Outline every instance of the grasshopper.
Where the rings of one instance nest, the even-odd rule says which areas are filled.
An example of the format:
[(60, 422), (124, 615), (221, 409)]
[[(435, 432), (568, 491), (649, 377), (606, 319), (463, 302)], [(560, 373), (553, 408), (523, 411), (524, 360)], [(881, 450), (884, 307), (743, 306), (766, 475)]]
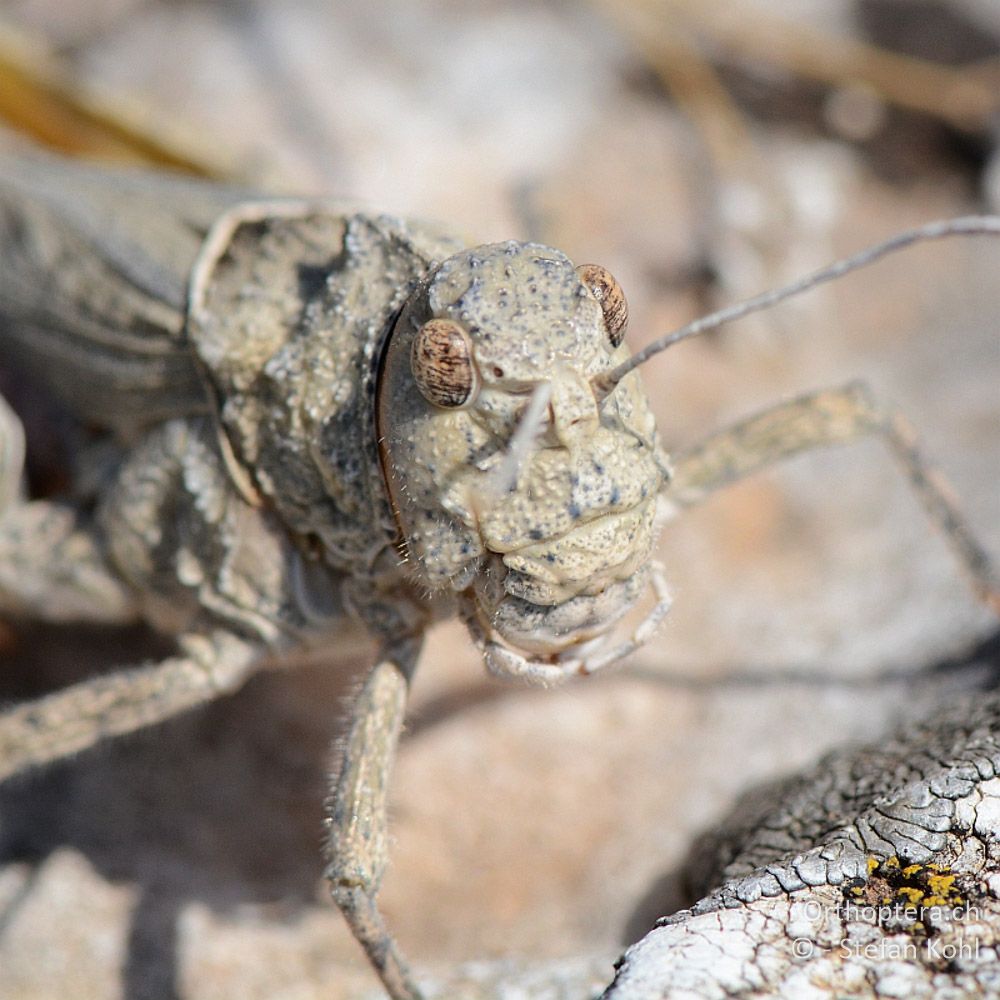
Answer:
[[(177, 655), (79, 684), (0, 714), (0, 780), (223, 696), (304, 647), (322, 649), (360, 627), (378, 640), (379, 654), (358, 696), (327, 806), (327, 876), (334, 899), (393, 999), (416, 1000), (421, 990), (378, 912), (377, 894), (387, 855), (386, 805), (390, 768), (423, 635), (433, 621), (459, 614), (493, 675), (547, 684), (598, 671), (643, 645), (670, 608), (663, 570), (650, 556), (662, 522), (713, 491), (790, 454), (875, 433), (883, 437), (983, 600), (1000, 609), (992, 564), (900, 418), (878, 406), (864, 386), (854, 383), (781, 404), (668, 459), (636, 369), (656, 351), (848, 272), (916, 241), (963, 234), (1000, 234), (997, 217), (961, 218), (911, 231), (795, 283), (693, 323), (631, 357), (623, 341), (629, 315), (623, 291), (604, 267), (574, 264), (555, 248), (515, 241), (471, 248), (434, 226), (366, 212), (338, 202), (264, 198), (224, 187), (143, 174), (108, 173), (51, 159), (11, 160), (0, 165), (0, 359), (50, 392), (78, 423), (71, 487), (65, 497), (30, 499), (24, 480), (25, 432), (13, 409), (0, 399), (0, 614), (8, 618), (121, 624), (141, 619), (176, 638)], [(625, 619), (649, 594), (648, 607), (633, 627)]]

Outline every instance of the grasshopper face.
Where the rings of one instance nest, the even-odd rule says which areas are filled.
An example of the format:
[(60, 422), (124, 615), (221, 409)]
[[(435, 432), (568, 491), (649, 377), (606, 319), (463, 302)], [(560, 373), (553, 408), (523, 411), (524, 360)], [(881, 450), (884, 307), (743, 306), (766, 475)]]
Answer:
[[(600, 401), (590, 381), (629, 356), (620, 342), (622, 330), (598, 299), (608, 289), (586, 284), (565, 254), (541, 245), (510, 242), (471, 249), (449, 258), (407, 302), (390, 337), (381, 374), (378, 417), (383, 468), (412, 572), (431, 589), (456, 592), (464, 615), (487, 646), (502, 646), (530, 660), (554, 661), (576, 656), (606, 634), (641, 594), (654, 538), (654, 504), (668, 472), (647, 398), (637, 378), (630, 376)], [(522, 456), (511, 453), (511, 440), (541, 386), (550, 399)]]

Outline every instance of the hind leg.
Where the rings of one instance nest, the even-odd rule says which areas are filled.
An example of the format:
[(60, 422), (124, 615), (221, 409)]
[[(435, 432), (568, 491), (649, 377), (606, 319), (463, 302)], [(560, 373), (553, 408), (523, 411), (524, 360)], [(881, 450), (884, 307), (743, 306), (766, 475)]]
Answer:
[(106, 562), (100, 537), (70, 505), (48, 501), (26, 501), (23, 485), (25, 438), (20, 419), (0, 396), (0, 616), (41, 620), (50, 622), (85, 621), (113, 624), (129, 622), (137, 618), (133, 597)]

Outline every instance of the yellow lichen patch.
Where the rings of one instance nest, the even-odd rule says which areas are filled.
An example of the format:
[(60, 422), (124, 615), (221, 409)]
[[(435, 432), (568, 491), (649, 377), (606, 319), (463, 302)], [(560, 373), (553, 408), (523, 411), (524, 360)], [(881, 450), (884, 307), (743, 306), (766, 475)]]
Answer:
[(903, 902), (915, 906), (923, 902), (926, 894), (921, 889), (908, 886), (902, 886), (897, 889), (897, 901)]
[(968, 893), (961, 889), (961, 876), (939, 863), (922, 863), (904, 864), (896, 855), (881, 861), (873, 856), (867, 859), (867, 879), (859, 878), (844, 886), (844, 895), (856, 904), (878, 908), (877, 921), (883, 923), (900, 921), (917, 932), (933, 933), (941, 919), (948, 919), (948, 912), (967, 903)]
[(927, 886), (932, 893), (947, 897), (952, 893), (956, 879), (956, 875), (952, 874), (948, 875), (943, 875), (936, 874), (927, 876)]

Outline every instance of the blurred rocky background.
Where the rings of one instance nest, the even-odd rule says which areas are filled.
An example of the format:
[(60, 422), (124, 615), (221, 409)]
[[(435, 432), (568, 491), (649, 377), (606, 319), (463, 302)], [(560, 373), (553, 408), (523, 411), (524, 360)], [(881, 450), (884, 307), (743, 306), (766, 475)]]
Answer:
[[(1000, 7), (992, 0), (648, 0), (459, 3), (454, 0), (226, 0), (7, 0), (2, 6), (0, 104), (50, 142), (120, 161), (123, 144), (21, 99), (24, 68), (127, 134), (155, 137), (153, 157), (280, 191), (352, 196), (380, 209), (443, 220), (471, 241), (536, 238), (611, 268), (630, 297), (633, 348), (704, 312), (789, 279), (863, 245), (932, 218), (1000, 208)], [(878, 441), (799, 459), (729, 490), (666, 528), (661, 547), (676, 606), (658, 638), (619, 671), (551, 692), (490, 682), (460, 626), (436, 629), (420, 670), (394, 780), (392, 863), (380, 898), (403, 947), (446, 996), (582, 997), (611, 981), (613, 957), (662, 915), (690, 902), (683, 872), (691, 848), (749, 788), (812, 763), (822, 753), (925, 714), (950, 693), (993, 683), (993, 618), (980, 608)], [(331, 662), (257, 680), (225, 702), (10, 784), (0, 796), (0, 997), (15, 999), (355, 998), (377, 994), (361, 954), (324, 894), (319, 853), (324, 768), (364, 662)], [(676, 448), (776, 400), (860, 376), (910, 417), (992, 551), (1000, 556), (1000, 280), (1000, 246), (981, 239), (917, 248), (781, 308), (662, 354), (645, 369), (667, 445)], [(7, 627), (3, 635), (0, 699), (20, 699), (148, 655), (159, 641), (147, 635)], [(474, 994), (472, 982), (493, 977), (509, 986)]]

